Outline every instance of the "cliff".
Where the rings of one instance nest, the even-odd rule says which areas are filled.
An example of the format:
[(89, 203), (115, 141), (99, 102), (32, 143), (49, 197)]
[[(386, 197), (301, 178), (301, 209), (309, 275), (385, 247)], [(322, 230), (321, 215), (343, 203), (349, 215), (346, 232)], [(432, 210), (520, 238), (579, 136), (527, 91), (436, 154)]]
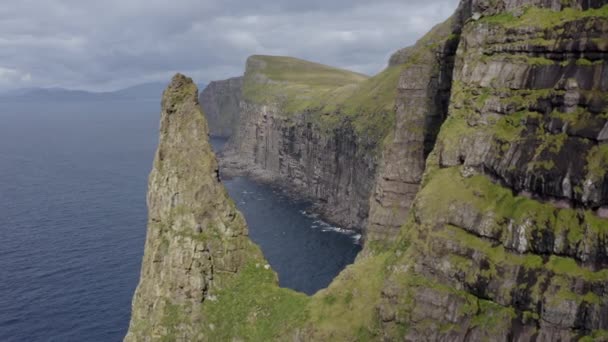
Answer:
[(583, 11), (573, 9), (591, 4), (538, 2), (535, 7), (521, 8), (510, 2), (499, 2), (498, 6), (488, 6), (482, 1), (462, 6), (473, 15), (463, 29), (455, 63), (448, 117), (443, 125), (434, 149), (428, 159), (422, 187), (413, 204), (409, 221), (402, 232), (402, 255), (395, 263), (395, 270), (385, 284), (380, 312), (385, 333), (403, 335), (411, 339), (450, 340), (576, 340), (588, 335), (598, 339), (606, 337), (608, 303), (605, 241), (608, 225), (604, 212), (606, 169), (602, 131), (607, 119), (607, 67), (608, 7)]
[(243, 82), (242, 76), (221, 81), (214, 81), (208, 84), (206, 88), (201, 93), (199, 99), (202, 108), (208, 122), (210, 134), (213, 136), (229, 138), (232, 135), (238, 124), (240, 113), (240, 106)]
[[(223, 302), (229, 293), (233, 301), (237, 292), (230, 290), (237, 286), (247, 286), (246, 290), (256, 294), (257, 300), (280, 306), (282, 301), (294, 301), (305, 300), (305, 296), (278, 288), (276, 275), (267, 267), (260, 251), (248, 238), (246, 223), (218, 179), (218, 164), (208, 142), (208, 126), (197, 101), (198, 90), (192, 80), (177, 74), (163, 95), (159, 143), (149, 180), (148, 203), (149, 212), (148, 229), (140, 281), (133, 300), (132, 317), (126, 341), (166, 340), (171, 341), (212, 340), (215, 323), (221, 332), (229, 322), (215, 322), (209, 317), (219, 317), (216, 303)], [(264, 317), (255, 322), (262, 324), (273, 317)], [(289, 321), (288, 314), (280, 318)], [(239, 318), (231, 313), (233, 319)]]
[(241, 104), (241, 116), (237, 132), (232, 138), (222, 159), (223, 172), (236, 173), (246, 172), (253, 176), (277, 183), (289, 188), (301, 195), (312, 199), (326, 218), (348, 228), (360, 230), (365, 227), (369, 209), (369, 196), (373, 188), (382, 143), (394, 123), (395, 112), (394, 101), (401, 65), (389, 66), (385, 71), (371, 78), (347, 71), (287, 57), (252, 56), (247, 62), (243, 88), (243, 100)]
[[(363, 254), (325, 289), (310, 297), (277, 287), (274, 273), (267, 269), (258, 249), (247, 239), (245, 225), (217, 179), (217, 166), (206, 142), (206, 124), (195, 102), (195, 90), (176, 97), (188, 82), (174, 81), (164, 96), (159, 150), (150, 182), (150, 222), (140, 286), (135, 297), (129, 340), (224, 340), (367, 341), (371, 340), (492, 341), (600, 341), (608, 339), (608, 189), (608, 6), (605, 1), (463, 0), (456, 14), (415, 44), (393, 55), (388, 70), (371, 79), (331, 69), (336, 80), (302, 80), (302, 76), (318, 77), (318, 66), (300, 62), (293, 74), (276, 68), (272, 57), (252, 57), (243, 85), (243, 100), (256, 120), (240, 120), (242, 134), (231, 142), (234, 149), (264, 171), (274, 164), (296, 179), (307, 180), (323, 173), (320, 160), (306, 169), (294, 155), (331, 159), (344, 153), (337, 146), (348, 143), (353, 164), (370, 162), (368, 187), (369, 231)], [(212, 262), (192, 263), (192, 251), (206, 250)], [(214, 217), (219, 224), (198, 224), (197, 218)], [(186, 209), (169, 216), (175, 203), (187, 204)], [(344, 124), (356, 138), (345, 139)], [(336, 146), (333, 153), (317, 146)], [(306, 128), (301, 138), (289, 137)], [(374, 143), (360, 145), (366, 136)], [(203, 183), (212, 191), (198, 191)], [(180, 232), (194, 229), (194, 237)], [(297, 73), (298, 68), (308, 68), (308, 73)], [(179, 98), (175, 107), (168, 98)]]
[(450, 94), (454, 59), (460, 36), (461, 23), (455, 16), (435, 27), (412, 47), (398, 51), (390, 58), (390, 65), (402, 65), (402, 70), (399, 76), (395, 106), (396, 117), (394, 125), (387, 139), (383, 144), (382, 159), (375, 182), (374, 190), (370, 197), (369, 220), (366, 231), (366, 239), (368, 243), (389, 244), (397, 238), (400, 229), (408, 216), (410, 207), (418, 191), (425, 168), (426, 158), (433, 148), (440, 128), (446, 117)]

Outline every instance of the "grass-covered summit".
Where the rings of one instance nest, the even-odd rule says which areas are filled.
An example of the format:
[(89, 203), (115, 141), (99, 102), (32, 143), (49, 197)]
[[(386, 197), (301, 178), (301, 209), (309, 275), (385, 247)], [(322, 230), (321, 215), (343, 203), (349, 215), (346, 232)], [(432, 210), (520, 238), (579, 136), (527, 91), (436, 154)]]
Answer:
[[(253, 55), (247, 61), (243, 90), (243, 98), (251, 104), (275, 106), (283, 116), (302, 114), (322, 128), (330, 130), (346, 120), (352, 122), (358, 134), (380, 142), (394, 124), (395, 110), (395, 101), (400, 74), (407, 65), (401, 64), (392, 64), (373, 77), (350, 71), (290, 57)], [(420, 50), (420, 45), (416, 51)]]
[(357, 73), (291, 57), (253, 55), (247, 61), (243, 93), (245, 99), (257, 104), (270, 104), (279, 105), (282, 110), (289, 113), (299, 112), (312, 107), (317, 107), (321, 104), (328, 94), (338, 88), (355, 86), (359, 83), (368, 79), (368, 76)]
[(369, 76), (347, 70), (342, 69), (304, 60), (292, 57), (279, 56), (252, 55), (247, 62), (247, 72), (266, 76), (269, 80), (286, 84), (294, 85), (298, 84), (313, 87), (333, 89), (333, 88), (360, 82), (369, 78)]

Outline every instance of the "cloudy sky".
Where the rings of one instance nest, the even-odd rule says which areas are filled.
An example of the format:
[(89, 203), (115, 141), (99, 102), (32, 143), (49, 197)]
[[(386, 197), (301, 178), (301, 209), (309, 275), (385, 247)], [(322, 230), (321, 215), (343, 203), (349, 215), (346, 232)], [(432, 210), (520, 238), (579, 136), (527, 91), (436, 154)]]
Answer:
[(252, 54), (288, 55), (354, 70), (371, 75), (381, 71), (392, 51), (412, 44), (431, 27), (447, 18), (456, 8), (459, 0), (161, 0), (3, 0), (0, 6), (0, 91), (26, 87), (58, 87), (93, 90), (111, 90), (141, 83), (167, 80), (176, 71), (190, 75), (200, 83), (242, 74), (245, 58)]

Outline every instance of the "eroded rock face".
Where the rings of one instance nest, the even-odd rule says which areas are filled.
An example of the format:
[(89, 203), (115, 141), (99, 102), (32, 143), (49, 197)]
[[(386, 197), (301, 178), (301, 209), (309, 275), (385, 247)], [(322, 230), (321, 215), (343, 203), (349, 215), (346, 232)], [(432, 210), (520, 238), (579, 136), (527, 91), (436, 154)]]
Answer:
[[(374, 181), (377, 163), (378, 141), (357, 135), (353, 126), (348, 120), (344, 120), (336, 127), (328, 130), (321, 127), (315, 122), (310, 111), (288, 115), (276, 104), (260, 104), (243, 99), (240, 106), (241, 116), (237, 129), (221, 158), (222, 172), (233, 175), (245, 173), (255, 178), (281, 185), (302, 197), (311, 199), (325, 218), (346, 228), (360, 230), (364, 227), (369, 211), (369, 197)], [(248, 61), (246, 74), (254, 74), (251, 78), (261, 83), (268, 82), (263, 75), (255, 75), (256, 63), (262, 63), (254, 58)]]
[[(533, 3), (548, 10), (518, 8), (522, 3), (505, 3), (497, 7), (505, 12), (495, 17), (496, 7), (481, 9), (464, 27), (456, 57), (448, 117), (443, 125), (433, 152), (429, 156), (422, 187), (413, 204), (410, 219), (405, 227), (402, 256), (386, 282), (380, 308), (386, 338), (400, 336), (410, 340), (514, 340), (569, 341), (585, 336), (602, 340), (608, 327), (607, 254), (608, 221), (601, 215), (606, 199), (606, 146), (601, 137), (608, 107), (606, 81), (608, 18), (605, 14), (587, 15), (550, 11), (567, 6), (582, 8), (599, 3)], [(481, 3), (473, 2), (460, 8), (481, 8)]]
[(375, 146), (362, 146), (352, 127), (346, 124), (328, 133), (317, 130), (314, 126), (303, 117), (293, 118), (289, 121), (274, 108), (245, 103), (242, 108), (243, 116), (248, 118), (240, 126), (236, 151), (229, 148), (222, 158), (227, 172), (244, 171), (252, 176), (281, 185), (305, 197), (311, 198), (325, 217), (348, 228), (359, 230), (363, 227), (369, 209), (368, 200), (373, 181), (377, 161), (373, 150)]
[[(606, 19), (573, 20), (550, 30), (533, 30), (522, 28), (506, 29), (502, 27), (482, 24), (470, 25), (462, 45), (466, 57), (456, 69), (456, 96), (453, 100), (453, 112), (468, 116), (464, 130), (476, 131), (466, 139), (477, 148), (456, 149), (451, 140), (441, 147), (440, 164), (444, 166), (460, 165), (464, 159), (465, 165), (490, 172), (515, 191), (527, 191), (543, 198), (565, 199), (575, 206), (585, 205), (594, 208), (604, 206), (608, 200), (608, 186), (604, 173), (594, 166), (603, 165), (601, 132), (607, 121), (604, 115), (608, 102), (605, 97), (608, 86), (608, 68), (604, 65), (608, 55), (607, 47), (600, 43), (608, 30)], [(499, 137), (494, 131), (470, 128), (476, 125), (482, 127), (498, 125), (504, 135)], [(494, 144), (479, 144), (490, 139)], [(558, 36), (554, 30), (564, 30)]]
[(228, 138), (232, 135), (237, 126), (240, 115), (240, 104), (242, 92), (243, 78), (239, 77), (220, 81), (213, 81), (202, 91), (199, 98), (201, 106), (207, 119), (210, 133), (213, 136), (223, 137)]
[(425, 168), (426, 158), (432, 149), (440, 127), (447, 114), (447, 110), (450, 94), (453, 64), (460, 32), (460, 25), (454, 17), (437, 26), (414, 46), (399, 51), (391, 57), (391, 64), (406, 64), (399, 77), (398, 94), (395, 100), (396, 118), (390, 141), (385, 142), (382, 157), (370, 202), (369, 219), (365, 237), (367, 242), (389, 243), (398, 238), (400, 229), (408, 216), (410, 208), (419, 188)]
[(196, 325), (202, 323), (201, 306), (218, 291), (229, 278), (238, 273), (247, 259), (262, 258), (247, 237), (247, 229), (243, 217), (236, 209), (218, 178), (218, 164), (209, 144), (207, 124), (197, 100), (198, 91), (192, 80), (182, 75), (176, 75), (163, 95), (159, 143), (150, 177), (147, 201), (149, 212), (148, 229), (140, 281), (133, 300), (133, 311), (127, 341), (143, 341), (167, 338), (171, 340), (201, 340)]

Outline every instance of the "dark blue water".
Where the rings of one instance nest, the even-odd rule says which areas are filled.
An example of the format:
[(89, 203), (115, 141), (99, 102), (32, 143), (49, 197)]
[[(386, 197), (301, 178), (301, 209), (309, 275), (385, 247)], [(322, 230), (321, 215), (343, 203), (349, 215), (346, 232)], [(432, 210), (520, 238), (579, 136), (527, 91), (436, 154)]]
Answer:
[(137, 284), (144, 242), (146, 219), (145, 192), (157, 139), (158, 104), (154, 102), (116, 111), (107, 109), (111, 104), (45, 104), (11, 106), (0, 103), (0, 341), (119, 341), (124, 335), (129, 322), (131, 297)]
[[(279, 189), (273, 188), (242, 177), (223, 181), (227, 190), (245, 216), (250, 229), (250, 236), (254, 242), (260, 245), (272, 268), (278, 273), (281, 286), (291, 288), (310, 295), (327, 286), (340, 271), (353, 262), (361, 247), (357, 244), (361, 236), (352, 232), (346, 231), (325, 222), (310, 211), (310, 203), (294, 199)], [(222, 141), (218, 139), (211, 139), (215, 147), (221, 146)]]
[[(130, 316), (131, 299), (138, 280), (145, 235), (146, 216), (145, 197), (148, 176), (157, 142), (158, 102), (143, 103), (29, 104), (0, 104), (0, 341), (120, 341), (126, 332)], [(325, 286), (346, 264), (351, 262), (359, 249), (350, 235), (336, 233), (326, 224), (303, 212), (307, 207), (306, 203), (290, 200), (278, 191), (239, 177), (225, 183), (247, 217), (252, 238), (261, 245), (270, 262), (280, 276), (282, 285), (310, 293)]]

